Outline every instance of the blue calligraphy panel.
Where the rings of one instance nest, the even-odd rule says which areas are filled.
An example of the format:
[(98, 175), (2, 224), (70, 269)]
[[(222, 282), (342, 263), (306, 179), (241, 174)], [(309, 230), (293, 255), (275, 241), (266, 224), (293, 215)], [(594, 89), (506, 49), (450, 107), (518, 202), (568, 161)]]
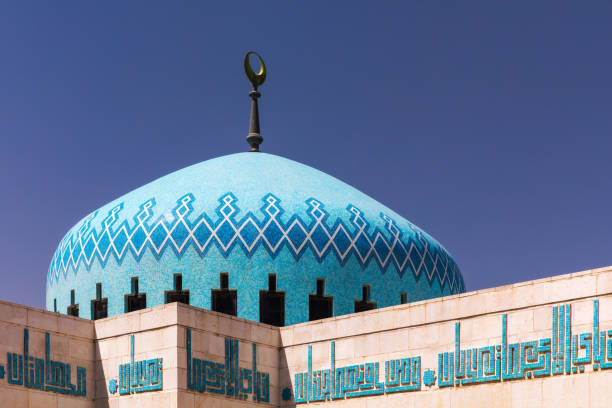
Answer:
[(192, 350), (191, 329), (188, 328), (186, 333), (187, 345), (187, 365), (188, 389), (201, 392), (209, 392), (215, 394), (242, 399), (248, 399), (250, 395), (255, 402), (270, 402), (270, 374), (257, 371), (257, 346), (253, 343), (253, 368), (244, 368), (239, 366), (239, 341), (235, 339), (225, 339), (225, 363), (217, 363), (192, 357)]
[[(425, 384), (428, 388), (437, 384), (439, 388), (464, 386), (494, 382), (538, 378), (554, 375), (567, 375), (583, 373), (587, 365), (593, 363), (593, 370), (603, 370), (612, 368), (612, 330), (599, 330), (599, 300), (593, 300), (593, 332), (572, 334), (572, 309), (570, 304), (554, 306), (552, 312), (552, 337), (513, 343), (508, 343), (508, 314), (501, 315), (501, 344), (461, 350), (460, 335), (460, 322), (455, 322), (455, 351), (438, 353), (437, 378), (433, 369), (426, 370)], [(296, 403), (323, 401), (389, 393), (421, 390), (421, 356), (388, 360), (384, 362), (384, 382), (379, 381), (379, 363), (375, 362), (335, 367), (335, 342), (332, 340), (330, 348), (331, 368), (312, 370), (312, 346), (308, 346), (308, 371), (294, 374), (294, 399)]]
[(82, 396), (86, 396), (86, 368), (82, 367), (77, 367), (76, 376), (76, 383), (72, 384), (72, 364), (51, 360), (50, 339), (50, 334), (45, 332), (45, 358), (37, 358), (29, 354), (29, 329), (24, 328), (23, 354), (11, 353), (7, 353), (7, 372), (8, 376), (7, 380), (9, 384), (23, 386), (34, 389), (56, 392), (69, 395)]
[(128, 395), (134, 393), (162, 390), (163, 386), (163, 358), (156, 358), (145, 360), (135, 361), (134, 354), (134, 335), (130, 335), (130, 363), (127, 363), (119, 365), (119, 383), (118, 390), (120, 395)]

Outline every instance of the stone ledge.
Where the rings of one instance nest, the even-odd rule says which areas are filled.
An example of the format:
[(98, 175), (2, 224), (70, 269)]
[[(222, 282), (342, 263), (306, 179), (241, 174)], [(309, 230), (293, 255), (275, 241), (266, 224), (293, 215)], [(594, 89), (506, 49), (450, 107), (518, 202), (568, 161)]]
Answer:
[[(316, 340), (317, 342), (372, 333), (464, 319), (485, 315), (518, 310), (600, 296), (612, 293), (612, 266), (545, 278), (438, 298), (426, 300), (353, 314), (332, 317), (312, 322), (307, 322), (280, 328), (281, 347), (286, 347), (309, 343), (312, 336), (307, 334), (316, 328), (319, 333), (331, 333)], [(322, 328), (322, 324), (337, 327)]]

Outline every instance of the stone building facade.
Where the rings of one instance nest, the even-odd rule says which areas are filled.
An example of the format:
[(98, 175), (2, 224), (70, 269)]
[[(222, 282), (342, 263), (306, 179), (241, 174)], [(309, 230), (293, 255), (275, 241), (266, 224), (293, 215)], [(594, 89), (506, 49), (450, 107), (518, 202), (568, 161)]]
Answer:
[(363, 407), (609, 407), (612, 396), (612, 268), (608, 267), (494, 288), (448, 296), (281, 327), (277, 327), (179, 303), (165, 304), (94, 321), (0, 301), (0, 399), (6, 407), (236, 407), (259, 406), (289, 407), (301, 405)]

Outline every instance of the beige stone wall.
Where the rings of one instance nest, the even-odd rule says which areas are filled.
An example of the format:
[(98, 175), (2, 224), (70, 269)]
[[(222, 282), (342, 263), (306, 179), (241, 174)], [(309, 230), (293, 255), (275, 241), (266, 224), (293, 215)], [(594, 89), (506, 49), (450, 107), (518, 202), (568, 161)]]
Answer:
[[(258, 370), (270, 373), (270, 404), (256, 404), (262, 406), (279, 406), (279, 370), (280, 336), (277, 328), (177, 303), (173, 303), (95, 321), (95, 335), (97, 339), (96, 358), (96, 407), (120, 408), (125, 407), (193, 407), (212, 406), (235, 407), (253, 406), (252, 402), (224, 397), (209, 393), (202, 393), (187, 389), (187, 365), (186, 332), (191, 329), (193, 357), (221, 363), (225, 361), (225, 338), (237, 339), (240, 344), (240, 367), (252, 367), (252, 344), (257, 343)], [(108, 390), (109, 379), (118, 379), (118, 365), (130, 362), (129, 343), (131, 333), (135, 336), (135, 361), (163, 357), (163, 390), (129, 395), (110, 394)]]
[[(0, 364), (6, 369), (4, 377), (0, 383), (0, 406), (13, 408), (34, 407), (88, 408), (93, 407), (94, 383), (94, 336), (93, 323), (90, 321), (6, 302), (0, 301)], [(72, 383), (76, 383), (76, 366), (86, 367), (87, 380), (87, 397), (66, 396), (55, 392), (35, 390), (16, 385), (9, 385), (7, 379), (8, 375), (7, 364), (7, 353), (15, 353), (24, 354), (24, 328), (29, 328), (29, 354), (37, 358), (45, 358), (45, 333), (50, 333), (50, 356), (52, 360), (72, 364)]]
[[(96, 351), (96, 373), (95, 406), (99, 408), (148, 407), (177, 407), (179, 371), (177, 357), (177, 347), (179, 336), (177, 322), (178, 318), (177, 314), (178, 310), (177, 304), (168, 304), (95, 321)], [(130, 363), (130, 337), (134, 334), (134, 361), (156, 358), (163, 358), (163, 387), (161, 391), (148, 392), (126, 395), (110, 394), (108, 388), (109, 379), (118, 379), (119, 371), (119, 364)]]
[[(599, 318), (601, 331), (612, 329), (612, 268), (603, 268), (584, 272), (527, 282), (436, 299), (282, 328), (280, 332), (283, 349), (281, 353), (281, 387), (293, 387), (295, 373), (307, 371), (308, 345), (312, 345), (312, 370), (330, 368), (330, 342), (335, 341), (336, 367), (373, 362), (380, 362), (379, 380), (384, 381), (384, 361), (396, 358), (421, 356), (421, 370), (434, 369), (438, 375), (438, 353), (455, 351), (455, 322), (460, 322), (461, 350), (500, 344), (502, 332), (502, 314), (508, 314), (508, 343), (541, 339), (552, 335), (552, 307), (561, 304), (572, 303), (572, 333), (592, 332), (593, 320), (593, 299), (599, 299)], [(585, 373), (470, 385), (440, 389), (436, 386), (423, 388), (419, 391), (347, 399), (342, 401), (309, 403), (315, 405), (362, 407), (386, 406), (412, 407), (612, 407), (612, 370), (594, 372), (589, 363)]]
[[(280, 338), (278, 329), (267, 325), (193, 307), (186, 306), (181, 304), (178, 308), (179, 324), (178, 360), (179, 374), (179, 406), (187, 408), (208, 407), (278, 406), (280, 397), (279, 378), (279, 372)], [(270, 403), (254, 403), (251, 398), (243, 400), (194, 391), (187, 388), (187, 354), (185, 337), (187, 328), (191, 328), (192, 350), (192, 357), (221, 363), (225, 362), (225, 338), (231, 338), (239, 340), (239, 360), (240, 367), (251, 368), (253, 363), (252, 344), (257, 343), (257, 363), (258, 371), (270, 373)]]

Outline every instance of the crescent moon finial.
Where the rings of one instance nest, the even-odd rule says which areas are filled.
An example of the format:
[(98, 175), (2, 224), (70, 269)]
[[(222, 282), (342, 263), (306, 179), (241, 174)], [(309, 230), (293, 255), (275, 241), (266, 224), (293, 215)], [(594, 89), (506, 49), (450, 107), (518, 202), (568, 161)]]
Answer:
[[(264, 83), (266, 78), (266, 70), (264, 62), (261, 56), (257, 53), (253, 51), (249, 51), (246, 55), (244, 59), (244, 64), (245, 72), (254, 89), (256, 89)], [(256, 55), (260, 62), (261, 67), (258, 73), (255, 73), (251, 67), (249, 58), (251, 54)]]

